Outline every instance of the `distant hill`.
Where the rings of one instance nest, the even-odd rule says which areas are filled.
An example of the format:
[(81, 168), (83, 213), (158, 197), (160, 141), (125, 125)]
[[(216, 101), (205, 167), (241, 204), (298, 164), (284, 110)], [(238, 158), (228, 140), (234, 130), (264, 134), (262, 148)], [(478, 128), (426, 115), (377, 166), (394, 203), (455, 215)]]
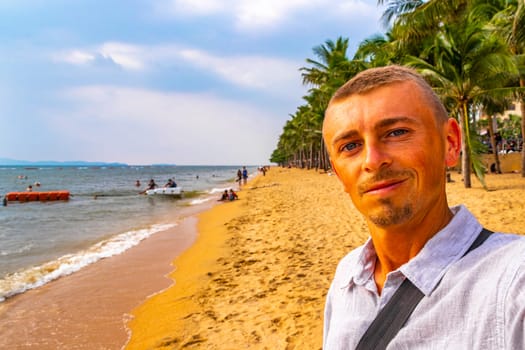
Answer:
[(111, 162), (113, 163), (99, 162), (74, 161), (33, 161), (17, 160), (5, 158), (0, 158), (0, 166), (128, 166), (124, 163)]

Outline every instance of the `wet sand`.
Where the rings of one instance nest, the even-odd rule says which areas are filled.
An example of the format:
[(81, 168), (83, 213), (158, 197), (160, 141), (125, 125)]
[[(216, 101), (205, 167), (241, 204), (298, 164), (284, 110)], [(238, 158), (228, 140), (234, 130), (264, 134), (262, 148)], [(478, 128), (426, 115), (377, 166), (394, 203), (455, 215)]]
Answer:
[(128, 339), (128, 331), (125, 326), (130, 310), (139, 305), (151, 295), (170, 286), (174, 282), (166, 276), (173, 270), (172, 262), (175, 257), (190, 246), (195, 240), (197, 219), (190, 215), (195, 211), (206, 209), (211, 205), (207, 205), (202, 208), (188, 208), (185, 213), (189, 216), (172, 229), (157, 233), (120, 255), (101, 260), (69, 276), (63, 277), (41, 287), (13, 297), (0, 304), (0, 349), (121, 349)]

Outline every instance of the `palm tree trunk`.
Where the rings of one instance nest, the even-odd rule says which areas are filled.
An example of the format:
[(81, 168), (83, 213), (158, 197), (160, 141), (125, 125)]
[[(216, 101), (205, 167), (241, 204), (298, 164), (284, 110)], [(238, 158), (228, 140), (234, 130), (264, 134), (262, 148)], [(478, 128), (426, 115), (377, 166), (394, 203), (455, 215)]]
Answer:
[[(525, 97), (522, 97), (520, 103), (521, 101), (521, 156), (521, 177), (525, 177), (525, 141), (525, 128)], [(525, 79), (520, 79), (520, 85), (521, 87), (525, 87)]]
[(314, 160), (314, 151), (313, 149), (314, 143), (312, 140), (310, 143), (310, 148), (309, 152), (310, 154), (309, 169), (315, 167)]
[(325, 148), (324, 143), (324, 139), (321, 137), (319, 153), (320, 163), (320, 168), (324, 170), (325, 172), (327, 169), (327, 160)]
[(466, 104), (463, 102), (459, 109), (460, 117), (461, 136), (462, 146), (462, 164), (461, 171), (462, 169), (463, 180), (465, 188), (471, 188), (471, 173), (470, 151), (468, 139), (469, 128), (468, 123), (468, 119), (466, 113)]
[(497, 174), (501, 174), (501, 172), (499, 156), (497, 148), (496, 143), (493, 125), (493, 119), (492, 115), (487, 114), (488, 120), (488, 129), (489, 127), (490, 140), (492, 147), (496, 168), (496, 170), (495, 168)]

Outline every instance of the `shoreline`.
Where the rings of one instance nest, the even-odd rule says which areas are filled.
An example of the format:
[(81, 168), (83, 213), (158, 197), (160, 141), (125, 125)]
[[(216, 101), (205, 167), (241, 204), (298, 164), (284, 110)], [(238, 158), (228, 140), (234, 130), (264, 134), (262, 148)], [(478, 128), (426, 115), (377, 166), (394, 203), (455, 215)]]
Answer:
[[(127, 349), (145, 349), (162, 347), (177, 343), (180, 337), (185, 338), (187, 330), (184, 321), (173, 317), (175, 310), (191, 315), (194, 311), (199, 309), (201, 301), (194, 298), (199, 292), (199, 288), (209, 280), (214, 278), (217, 261), (217, 257), (229, 255), (230, 248), (225, 245), (226, 237), (222, 235), (222, 226), (227, 222), (235, 217), (239, 207), (244, 204), (242, 199), (231, 202), (221, 203), (204, 212), (197, 215), (196, 226), (198, 234), (194, 243), (171, 263), (175, 268), (168, 276), (173, 282), (170, 287), (156, 293), (142, 304), (133, 310), (127, 326), (131, 331), (131, 336), (125, 347)], [(183, 334), (174, 337), (168, 336), (174, 324), (178, 324), (181, 328)], [(190, 335), (190, 341), (196, 345), (200, 340)], [(236, 192), (241, 196), (244, 191)]]
[[(53, 167), (38, 169), (26, 174), (12, 169), (6, 169), (0, 173), (0, 187), (4, 193), (18, 190), (23, 191), (30, 184), (41, 183), (39, 190), (67, 189), (71, 193), (69, 201), (60, 201), (12, 203), (0, 211), (1, 240), (0, 253), (2, 262), (0, 266), (0, 302), (22, 292), (42, 285), (61, 276), (68, 275), (100, 259), (119, 254), (151, 235), (169, 228), (165, 223), (171, 223), (186, 206), (194, 206), (205, 201), (211, 196), (215, 197), (215, 192), (231, 186), (234, 175), (238, 168), (230, 166), (156, 166), (152, 167), (92, 168), (67, 168)], [(145, 183), (152, 178), (165, 179), (176, 177), (185, 190), (183, 198), (177, 198), (139, 195), (143, 186), (136, 187), (136, 178)]]
[(135, 246), (118, 255), (97, 261), (70, 275), (61, 277), (42, 286), (11, 297), (0, 304), (0, 348), (77, 349), (103, 348), (108, 349), (121, 349), (129, 337), (129, 331), (125, 326), (130, 310), (139, 305), (152, 295), (169, 287), (174, 282), (167, 276), (173, 269), (173, 259), (191, 246), (197, 235), (195, 214), (208, 209), (214, 204), (210, 201), (193, 207), (184, 208), (178, 217), (171, 219), (177, 226), (148, 237)]

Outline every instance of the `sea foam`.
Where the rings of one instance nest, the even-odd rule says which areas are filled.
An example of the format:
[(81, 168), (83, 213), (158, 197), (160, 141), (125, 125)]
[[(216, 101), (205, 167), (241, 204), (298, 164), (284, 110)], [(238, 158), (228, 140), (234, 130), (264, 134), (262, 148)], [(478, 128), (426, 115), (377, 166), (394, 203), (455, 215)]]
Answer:
[(175, 224), (156, 224), (144, 229), (129, 231), (100, 242), (87, 249), (74, 254), (65, 255), (57, 259), (32, 268), (10, 274), (0, 281), (0, 303), (9, 297), (43, 285), (60, 277), (71, 274), (99, 260), (120, 254), (130, 248), (136, 245), (144, 239), (158, 232), (164, 231), (177, 225)]
[(198, 205), (209, 201), (213, 198), (207, 197), (209, 198), (203, 198), (195, 199), (190, 202), (190, 205)]

